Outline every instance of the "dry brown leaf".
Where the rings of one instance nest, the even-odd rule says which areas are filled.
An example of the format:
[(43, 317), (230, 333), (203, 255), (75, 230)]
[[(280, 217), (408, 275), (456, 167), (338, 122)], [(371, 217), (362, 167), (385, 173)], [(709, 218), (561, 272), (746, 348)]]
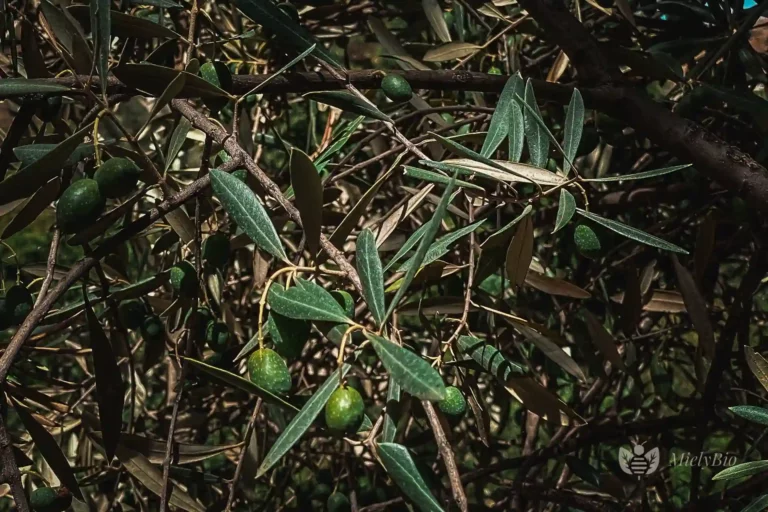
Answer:
[(576, 425), (585, 425), (587, 422), (567, 405), (551, 392), (530, 378), (526, 377), (519, 377), (508, 380), (506, 390), (531, 412), (539, 416), (544, 420), (557, 423), (563, 426)]
[(561, 279), (553, 278), (537, 272), (533, 270), (533, 261), (525, 279), (526, 284), (543, 292), (552, 295), (569, 297), (579, 299), (585, 299), (591, 296), (589, 292), (571, 283)]
[(533, 224), (530, 215), (527, 215), (519, 224), (507, 251), (505, 264), (509, 281), (513, 289), (519, 288), (525, 281), (532, 258), (533, 254)]

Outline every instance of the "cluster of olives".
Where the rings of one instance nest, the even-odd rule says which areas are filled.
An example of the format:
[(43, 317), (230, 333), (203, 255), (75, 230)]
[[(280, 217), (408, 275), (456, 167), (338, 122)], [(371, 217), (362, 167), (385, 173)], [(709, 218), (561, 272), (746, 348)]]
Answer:
[(0, 329), (4, 330), (9, 327), (19, 325), (27, 316), (33, 306), (33, 297), (27, 288), (22, 285), (15, 285), (8, 289), (4, 297), (0, 299)]
[(96, 171), (92, 179), (88, 178), (78, 180), (71, 184), (62, 194), (58, 201), (57, 208), (57, 224), (64, 234), (74, 233), (86, 227), (101, 215), (106, 205), (106, 199), (117, 198), (127, 195), (134, 191), (139, 180), (140, 170), (130, 159), (115, 157), (103, 162)]

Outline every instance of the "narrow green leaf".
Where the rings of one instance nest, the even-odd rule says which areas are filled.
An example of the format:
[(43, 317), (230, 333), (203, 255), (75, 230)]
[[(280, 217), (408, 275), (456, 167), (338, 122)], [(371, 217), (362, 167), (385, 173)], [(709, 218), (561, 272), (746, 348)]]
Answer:
[(301, 150), (292, 147), (290, 155), (290, 170), (291, 182), (296, 198), (295, 203), (299, 213), (309, 249), (313, 255), (317, 255), (320, 248), (320, 239), (322, 224), (323, 200), (323, 187), (320, 176), (311, 159)]
[(736, 406), (728, 408), (730, 411), (737, 415), (750, 421), (764, 425), (768, 425), (768, 409), (755, 406)]
[(47, 80), (43, 79), (7, 78), (0, 81), (0, 99), (6, 99), (28, 94), (37, 94), (64, 93), (70, 91), (71, 87), (51, 83)]
[[(449, 183), (451, 178), (445, 175), (430, 171), (406, 165), (404, 165), (404, 174), (412, 178), (445, 185)], [(484, 188), (475, 184), (460, 180), (455, 180), (455, 186), (476, 190), (481, 192), (485, 192)]]
[(59, 175), (62, 165), (81, 143), (83, 139), (92, 129), (92, 125), (88, 125), (61, 142), (54, 148), (41, 157), (11, 176), (0, 182), (0, 206), (22, 198), (27, 197), (35, 192), (44, 184)]
[[(283, 431), (264, 458), (258, 470), (257, 478), (265, 473), (280, 460), (311, 426), (320, 413), (333, 392), (338, 388), (340, 381), (347, 373), (351, 367), (347, 363), (340, 368), (333, 372), (317, 390)], [(341, 371), (341, 379), (339, 374)]]
[(533, 206), (528, 204), (520, 214), (506, 225), (492, 234), (483, 242), (482, 247), (485, 250), (495, 247), (507, 245), (513, 234), (511, 231), (513, 227), (517, 224), (532, 212)]
[[(118, 446), (116, 455), (126, 470), (143, 485), (150, 491), (157, 496), (161, 496), (163, 490), (163, 477), (162, 472), (155, 467), (144, 455), (122, 444)], [(206, 509), (197, 501), (172, 481), (170, 483), (172, 489), (169, 500), (170, 505), (189, 512), (205, 512)]]
[(643, 244), (669, 251), (688, 255), (688, 251), (676, 245), (637, 229), (626, 225), (619, 222), (607, 219), (593, 213), (577, 208), (576, 212), (585, 217), (623, 236)]
[(574, 196), (564, 188), (561, 188), (555, 227), (554, 226), (553, 234), (567, 225), (574, 215), (576, 208), (576, 202)]
[(512, 106), (515, 102), (515, 94), (522, 80), (519, 74), (515, 74), (509, 78), (502, 91), (492, 117), (490, 123), (480, 154), (486, 158), (490, 158), (499, 146), (509, 134), (511, 124), (513, 120)]
[(347, 143), (354, 132), (364, 120), (366, 116), (360, 116), (349, 122), (341, 132), (321, 154), (317, 158), (314, 163), (320, 173), (322, 172), (327, 164), (335, 154), (337, 154)]
[(357, 268), (361, 279), (365, 300), (377, 324), (380, 328), (385, 320), (386, 308), (382, 265), (378, 253), (375, 237), (372, 231), (364, 228), (358, 237), (356, 247)]
[(227, 212), (235, 221), (240, 228), (255, 242), (258, 247), (287, 262), (287, 257), (275, 228), (266, 211), (250, 188), (244, 183), (235, 177), (219, 170), (210, 170), (211, 181), (214, 192)]
[(526, 136), (531, 164), (537, 167), (545, 168), (547, 164), (549, 155), (549, 139), (546, 132), (542, 127), (540, 123), (544, 123), (537, 103), (531, 80), (526, 83), (525, 94), (525, 102), (531, 108), (525, 110), (524, 119), (525, 132)]
[(451, 195), (454, 185), (453, 178), (446, 188), (440, 201), (429, 223), (429, 228), (426, 229), (414, 256), (412, 265), (403, 278), (403, 282), (392, 300), (385, 316), (385, 320), (393, 311), (411, 283), (419, 268), (442, 222), (443, 217), (450, 201)]
[(508, 131), (508, 144), (509, 160), (516, 163), (520, 161), (523, 152), (525, 135), (524, 116), (523, 111), (518, 99), (523, 97), (525, 93), (525, 87), (522, 78), (519, 73), (513, 77), (514, 81), (513, 100), (510, 104), (510, 117)]
[(40, 453), (63, 485), (67, 487), (74, 497), (81, 501), (85, 500), (84, 499), (73, 471), (69, 464), (68, 460), (62, 452), (56, 439), (49, 433), (47, 429), (38, 423), (22, 404), (18, 403), (14, 398), (14, 408)]
[(293, 20), (289, 15), (270, 0), (236, 0), (235, 5), (240, 11), (255, 22), (270, 30), (277, 38), (281, 44), (293, 48), (296, 52), (301, 52), (316, 44), (313, 52), (316, 57), (341, 68), (341, 63), (327, 50), (304, 28)]
[(122, 428), (122, 415), (124, 403), (124, 385), (119, 367), (109, 339), (105, 334), (99, 321), (96, 317), (87, 298), (86, 290), (84, 285), (83, 290), (86, 318), (87, 318), (96, 384), (96, 394), (100, 425), (104, 443), (103, 444), (108, 462), (113, 458), (119, 441)]
[(390, 376), (388, 380), (388, 385), (386, 406), (382, 432), (382, 442), (389, 443), (394, 441), (397, 431), (397, 426), (399, 419), (400, 387), (396, 380)]
[(130, 3), (134, 5), (148, 5), (165, 8), (182, 8), (181, 5), (171, 0), (130, 0)]
[(165, 165), (165, 171), (167, 172), (180, 152), (183, 145), (192, 126), (190, 121), (186, 118), (182, 117), (172, 133), (166, 158)]
[(93, 36), (95, 51), (96, 67), (99, 75), (102, 94), (106, 97), (110, 50), (111, 44), (111, 12), (110, 10), (111, 0), (90, 0), (90, 7), (91, 29)]
[(620, 181), (637, 180), (660, 176), (691, 167), (692, 164), (683, 164), (685, 165), (680, 165), (657, 169), (631, 174), (625, 175), (604, 177), (600, 178), (592, 178), (586, 179), (583, 181), (598, 182), (613, 182)]
[(225, 384), (262, 398), (266, 403), (280, 407), (286, 410), (295, 412), (299, 410), (290, 403), (266, 390), (235, 374), (192, 358), (186, 358), (186, 361), (196, 368), (208, 375)]
[[(453, 243), (476, 230), (485, 222), (485, 218), (474, 223), (454, 231), (442, 237), (433, 243), (427, 251), (419, 267), (423, 267), (438, 259), (448, 252), (449, 248)], [(407, 272), (413, 263), (413, 257), (402, 264), (397, 270), (397, 272)]]
[[(14, 148), (14, 153), (24, 168), (38, 160), (58, 146), (57, 144), (31, 144), (29, 145), (21, 146)], [(94, 148), (93, 144), (79, 144), (64, 162), (63, 166), (69, 166), (94, 155)]]
[(392, 119), (373, 105), (346, 91), (325, 91), (323, 92), (313, 92), (305, 94), (303, 97), (309, 99), (335, 107), (345, 111), (391, 123)]
[(741, 510), (741, 512), (764, 512), (765, 509), (768, 508), (768, 494), (766, 494), (760, 497), (759, 497), (748, 505), (748, 506)]
[(441, 376), (430, 364), (417, 354), (394, 343), (380, 336), (367, 332), (365, 334), (388, 372), (398, 383), (402, 389), (417, 398), (424, 400), (439, 401), (445, 397), (445, 387)]
[(429, 221), (418, 228), (405, 242), (387, 264), (384, 268), (385, 272), (395, 263), (403, 257), (419, 242), (430, 226)]
[(272, 309), (284, 316), (295, 319), (317, 321), (325, 321), (351, 324), (355, 323), (348, 318), (344, 310), (327, 290), (313, 282), (298, 278), (295, 285), (286, 290), (278, 285), (271, 285), (268, 297), (268, 303)]
[(417, 507), (423, 512), (442, 512), (442, 508), (429, 490), (426, 483), (420, 474), (409, 452), (404, 446), (393, 443), (378, 443), (378, 453), (384, 467), (390, 476)]
[(502, 383), (506, 383), (512, 373), (525, 374), (526, 370), (523, 366), (508, 361), (504, 355), (496, 348), (477, 338), (470, 336), (460, 336), (458, 339), (458, 347), (461, 352), (469, 356), (475, 361), (487, 372), (495, 377)]
[(582, 97), (578, 89), (574, 89), (566, 114), (564, 134), (563, 150), (565, 154), (563, 166), (563, 170), (566, 176), (569, 174), (572, 163), (576, 157), (583, 130), (583, 126), (585, 111)]
[(768, 471), (768, 460), (762, 460), (760, 461), (755, 461), (739, 464), (735, 466), (729, 467), (721, 471), (712, 477), (712, 480), (728, 480), (750, 476), (761, 472)]

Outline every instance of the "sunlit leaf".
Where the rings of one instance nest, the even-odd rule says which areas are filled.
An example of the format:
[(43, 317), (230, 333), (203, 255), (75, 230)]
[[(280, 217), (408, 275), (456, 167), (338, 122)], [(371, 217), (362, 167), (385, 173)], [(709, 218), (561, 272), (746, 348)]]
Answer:
[(555, 227), (552, 233), (557, 232), (568, 224), (574, 215), (576, 208), (576, 204), (574, 196), (563, 187), (560, 191), (560, 197), (556, 219)]
[(215, 193), (228, 213), (242, 230), (255, 242), (258, 247), (283, 260), (288, 260), (276, 230), (266, 211), (250, 188), (244, 183), (232, 175), (216, 170), (210, 170), (211, 182)]
[(712, 480), (729, 480), (746, 477), (767, 471), (768, 471), (768, 460), (756, 461), (748, 462), (729, 467), (719, 472), (712, 477)]
[(569, 175), (571, 164), (576, 157), (583, 130), (584, 115), (585, 113), (583, 99), (578, 89), (574, 89), (567, 111), (565, 122), (563, 148), (565, 155), (563, 166), (563, 171), (567, 177), (568, 173)]
[(379, 456), (386, 471), (402, 490), (422, 512), (442, 512), (440, 505), (430, 492), (426, 483), (420, 474), (408, 450), (404, 446), (393, 443), (379, 443), (377, 447)]
[[(341, 380), (350, 369), (349, 365), (345, 364), (328, 376), (325, 381), (315, 392), (298, 413), (282, 432), (278, 438), (273, 444), (258, 469), (257, 478), (263, 475), (289, 451), (311, 426), (324, 407), (331, 395), (339, 386)], [(341, 371), (341, 379), (339, 374)]]
[(735, 406), (728, 409), (738, 416), (739, 416), (749, 421), (768, 426), (768, 410), (762, 407), (752, 406)]
[(524, 110), (524, 125), (531, 165), (542, 168), (546, 167), (548, 161), (550, 141), (545, 129), (540, 125), (543, 121), (536, 99), (532, 84), (530, 78), (526, 84), (524, 100), (530, 108)]
[(298, 278), (295, 285), (285, 290), (281, 285), (271, 285), (268, 297), (268, 302), (271, 308), (286, 317), (303, 320), (336, 322), (349, 324), (353, 323), (346, 315), (346, 313), (330, 293), (321, 286), (313, 282)]
[(621, 235), (638, 242), (647, 245), (661, 249), (684, 254), (688, 254), (688, 251), (678, 246), (640, 230), (631, 227), (616, 221), (610, 220), (576, 207), (576, 212), (585, 217)]
[(364, 229), (358, 237), (356, 247), (356, 253), (357, 267), (363, 287), (363, 292), (365, 299), (377, 325), (381, 326), (385, 320), (386, 310), (382, 264), (379, 256), (374, 234), (368, 229)]
[(373, 346), (382, 363), (389, 373), (398, 383), (402, 390), (417, 398), (424, 400), (438, 401), (445, 397), (445, 386), (441, 376), (430, 364), (417, 354), (390, 341), (380, 336), (366, 332), (366, 336)]
[(424, 55), (423, 60), (427, 62), (441, 62), (463, 58), (473, 54), (482, 49), (482, 47), (474, 44), (463, 42), (451, 42), (428, 51)]

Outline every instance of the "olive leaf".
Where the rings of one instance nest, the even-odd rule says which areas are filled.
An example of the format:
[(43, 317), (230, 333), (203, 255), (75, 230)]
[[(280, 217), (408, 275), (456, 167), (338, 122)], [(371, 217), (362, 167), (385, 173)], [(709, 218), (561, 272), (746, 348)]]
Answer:
[(552, 232), (553, 234), (567, 225), (574, 215), (576, 208), (576, 204), (574, 196), (564, 188), (561, 188), (558, 209), (556, 217), (555, 227)]
[(612, 335), (608, 332), (600, 321), (589, 311), (585, 309), (583, 312), (590, 337), (595, 345), (603, 356), (607, 360), (614, 366), (619, 369), (626, 371), (626, 366), (616, 347), (615, 341)]
[[(476, 222), (447, 234), (436, 241), (429, 247), (420, 265), (422, 267), (434, 262), (448, 252), (449, 248), (453, 243), (478, 229), (485, 222), (485, 218)], [(413, 264), (413, 257), (402, 264), (397, 270), (399, 272), (406, 272)]]
[(426, 483), (420, 474), (408, 450), (404, 446), (393, 443), (378, 443), (377, 450), (382, 463), (387, 472), (404, 493), (414, 502), (422, 512), (442, 512), (440, 505), (430, 492)]
[(713, 328), (709, 316), (707, 304), (690, 272), (680, 263), (678, 258), (673, 254), (672, 259), (679, 286), (685, 305), (698, 336), (698, 343), (703, 351), (703, 355), (711, 360), (715, 353), (715, 341)]
[(689, 252), (674, 244), (635, 228), (626, 225), (619, 222), (604, 218), (576, 207), (576, 212), (588, 219), (593, 221), (619, 234), (643, 244), (661, 249), (684, 254)]
[(419, 243), (416, 253), (412, 258), (413, 264), (408, 270), (403, 278), (403, 282), (391, 302), (385, 316), (384, 321), (386, 320), (395, 308), (411, 283), (421, 265), (432, 242), (442, 222), (442, 220), (451, 198), (451, 193), (454, 187), (454, 177), (446, 188), (440, 201), (436, 208), (434, 213), (429, 222), (429, 227), (425, 229), (424, 234)]
[(66, 457), (62, 452), (56, 439), (50, 434), (46, 428), (39, 424), (20, 402), (13, 399), (14, 408), (26, 429), (29, 433), (35, 445), (53, 472), (63, 484), (67, 487), (74, 497), (83, 502), (84, 500), (83, 496), (73, 470), (70, 466)]
[(310, 158), (302, 151), (292, 147), (290, 154), (290, 172), (291, 182), (296, 198), (295, 203), (299, 213), (309, 249), (314, 256), (318, 254), (320, 247), (320, 239), (322, 224), (323, 200), (323, 186), (318, 172)]
[(526, 84), (524, 100), (527, 106), (524, 113), (524, 124), (531, 165), (542, 168), (546, 167), (549, 156), (549, 148), (550, 142), (546, 129), (542, 126), (543, 122), (542, 116), (537, 104), (531, 80), (529, 79)]
[[(437, 0), (422, 0), (422, 6), (430, 25), (440, 40), (444, 43), (451, 43), (451, 38), (450, 33), (446, 22), (443, 16), (443, 12)], [(425, 57), (425, 60), (430, 60)]]
[[(509, 78), (502, 91), (491, 119), (487, 134), (484, 141), (480, 154), (485, 157), (490, 158), (499, 146), (510, 133), (511, 126), (515, 120), (515, 113), (521, 122), (522, 120), (521, 112), (516, 104), (515, 93), (523, 94), (523, 88), (522, 79), (519, 72)], [(510, 151), (510, 160), (515, 161), (519, 160), (519, 154), (517, 159), (511, 157), (513, 151)], [(524, 133), (521, 131), (514, 134), (515, 138), (520, 136)], [(518, 112), (513, 111), (514, 106), (517, 106)], [(514, 144), (510, 137), (510, 147)]]
[(88, 125), (66, 139), (37, 159), (0, 183), (0, 205), (7, 204), (18, 199), (26, 197), (34, 193), (41, 186), (57, 176), (61, 170), (63, 164), (78, 147), (86, 135), (92, 131), (92, 125)]
[(424, 400), (438, 401), (445, 397), (445, 386), (439, 373), (421, 357), (415, 353), (373, 333), (365, 332), (366, 336), (371, 343), (383, 365), (403, 390), (415, 397)]
[(382, 442), (388, 443), (394, 441), (397, 432), (399, 401), (400, 403), (400, 386), (396, 380), (390, 374), (388, 381), (387, 397), (385, 415), (382, 430)]
[(105, 452), (109, 461), (114, 457), (117, 446), (119, 442), (122, 428), (122, 415), (124, 403), (124, 386), (117, 360), (110, 343), (92, 309), (84, 285), (83, 295), (92, 353), (96, 385), (96, 395), (98, 406), (99, 417)]
[(214, 192), (227, 212), (244, 232), (255, 242), (258, 247), (287, 262), (287, 257), (276, 230), (266, 211), (250, 188), (244, 183), (232, 175), (216, 170), (210, 170), (211, 180)]
[(316, 44), (313, 52), (316, 57), (341, 68), (341, 64), (338, 59), (322, 46), (307, 30), (297, 23), (285, 12), (270, 0), (236, 0), (235, 5), (243, 14), (274, 33), (282, 45), (291, 47), (298, 52), (302, 52)]
[(762, 407), (752, 406), (735, 406), (728, 409), (738, 416), (753, 422), (764, 425), (768, 425), (768, 410)]
[(522, 366), (516, 363), (510, 362), (499, 350), (480, 339), (472, 336), (460, 336), (458, 339), (458, 347), (461, 352), (469, 356), (487, 372), (495, 377), (502, 383), (506, 382), (513, 373), (522, 374), (526, 373), (526, 369)]
[(303, 97), (338, 108), (344, 111), (350, 112), (386, 122), (392, 122), (391, 118), (382, 112), (376, 107), (370, 103), (346, 91), (324, 91), (320, 92), (313, 92), (305, 94)]
[(268, 304), (273, 310), (286, 317), (300, 320), (325, 321), (352, 324), (352, 320), (347, 317), (346, 313), (330, 293), (321, 286), (313, 282), (298, 278), (295, 285), (287, 289), (273, 285), (270, 289), (268, 296)]
[(386, 310), (382, 264), (379, 257), (374, 234), (368, 229), (364, 229), (358, 237), (356, 251), (357, 267), (363, 287), (363, 294), (376, 323), (381, 326), (385, 320)]
[(108, 81), (109, 60), (111, 47), (111, 0), (91, 0), (90, 5), (90, 13), (91, 29), (94, 37), (96, 66), (100, 80), (102, 95), (106, 97)]
[(741, 478), (768, 471), (768, 460), (756, 461), (748, 462), (729, 467), (719, 472), (712, 477), (713, 481), (722, 480), (730, 480), (738, 478)]
[(341, 381), (351, 367), (347, 363), (338, 368), (326, 378), (325, 382), (321, 385), (293, 419), (285, 428), (262, 461), (257, 473), (257, 478), (263, 475), (287, 453), (312, 425), (334, 391), (339, 387)]
[(768, 391), (768, 362), (765, 358), (750, 347), (745, 345), (744, 350), (745, 354), (745, 358), (750, 369), (763, 387)]
[(296, 407), (278, 396), (235, 374), (222, 369), (192, 358), (184, 359), (197, 369), (223, 383), (251, 394), (261, 397), (265, 402), (282, 408), (289, 411), (298, 411)]
[(511, 241), (506, 254), (505, 266), (510, 284), (513, 288), (518, 288), (523, 285), (530, 266), (533, 255), (533, 243), (534, 239), (531, 215), (526, 215), (518, 227)]
[[(117, 448), (116, 455), (126, 470), (143, 485), (150, 491), (157, 496), (161, 496), (164, 490), (162, 472), (155, 467), (146, 457), (137, 451), (132, 449), (127, 446), (120, 444)], [(174, 507), (190, 512), (203, 512), (207, 509), (171, 480), (170, 484), (172, 488), (170, 493), (169, 504)]]
[(587, 178), (582, 181), (597, 182), (612, 182), (637, 180), (660, 176), (672, 173), (691, 167), (692, 164), (685, 164), (650, 170), (637, 173), (617, 176), (612, 176), (597, 178)]
[(574, 89), (572, 95), (567, 111), (565, 122), (563, 148), (564, 154), (563, 171), (566, 176), (569, 174), (572, 163), (576, 157), (583, 130), (584, 117), (585, 113), (583, 99), (578, 89)]
[(0, 100), (17, 97), (21, 95), (32, 94), (64, 93), (70, 91), (70, 87), (49, 82), (48, 80), (42, 79), (6, 78), (0, 81)]

